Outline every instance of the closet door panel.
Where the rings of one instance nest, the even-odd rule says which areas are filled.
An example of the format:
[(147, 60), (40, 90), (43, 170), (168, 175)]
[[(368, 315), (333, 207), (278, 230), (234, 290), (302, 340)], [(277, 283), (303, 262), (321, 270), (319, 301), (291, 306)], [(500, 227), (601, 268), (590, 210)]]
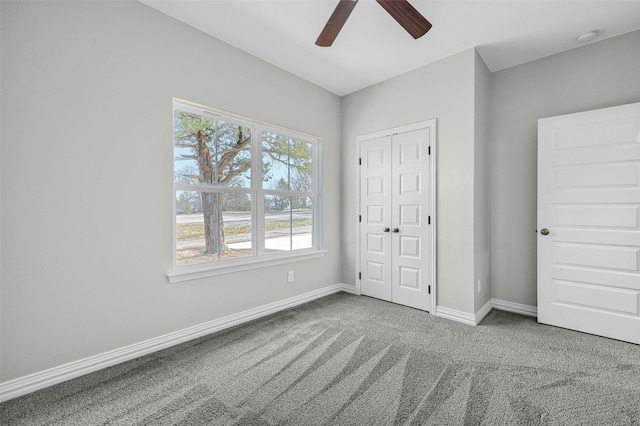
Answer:
[(360, 181), (361, 207), (361, 229), (360, 236), (361, 258), (361, 294), (391, 301), (391, 274), (392, 270), (390, 226), (391, 226), (391, 141), (389, 136), (361, 143), (361, 177)]
[(428, 216), (424, 213), (429, 211), (430, 196), (429, 191), (429, 182), (430, 176), (428, 151), (430, 134), (428, 128), (394, 135), (392, 141), (391, 205), (392, 211), (391, 265), (392, 271), (391, 290), (393, 302), (424, 310), (429, 310), (429, 282), (430, 272), (429, 268), (430, 228), (428, 224)]

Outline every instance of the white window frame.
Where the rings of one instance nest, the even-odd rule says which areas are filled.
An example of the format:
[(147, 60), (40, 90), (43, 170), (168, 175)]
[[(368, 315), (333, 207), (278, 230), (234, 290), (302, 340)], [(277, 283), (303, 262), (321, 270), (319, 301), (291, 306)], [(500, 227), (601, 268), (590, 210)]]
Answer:
[[(204, 185), (180, 184), (175, 182), (175, 169), (172, 177), (173, 205), (172, 213), (173, 219), (173, 270), (167, 274), (170, 283), (174, 283), (213, 276), (322, 257), (326, 252), (322, 247), (322, 222), (321, 141), (317, 137), (244, 117), (191, 102), (174, 98), (172, 120), (175, 115), (175, 110), (181, 110), (237, 124), (251, 129), (251, 153), (252, 157), (251, 172), (251, 188), (242, 188)], [(176, 250), (177, 245), (176, 210), (176, 191), (202, 191), (222, 193), (231, 192), (249, 193), (252, 201), (251, 256), (207, 262), (191, 265), (177, 265)], [(262, 188), (262, 134), (266, 131), (312, 143), (312, 187), (310, 192), (269, 190)], [(264, 195), (283, 194), (290, 196), (308, 197), (312, 198), (312, 247), (268, 254), (265, 249), (265, 222)], [(173, 133), (172, 131), (171, 146), (173, 160)]]

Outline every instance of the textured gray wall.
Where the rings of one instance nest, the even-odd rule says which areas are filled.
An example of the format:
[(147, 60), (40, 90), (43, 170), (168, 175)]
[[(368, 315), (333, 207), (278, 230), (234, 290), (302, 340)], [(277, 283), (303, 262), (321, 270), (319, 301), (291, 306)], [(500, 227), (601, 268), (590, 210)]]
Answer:
[(536, 260), (537, 120), (546, 117), (601, 108), (640, 101), (640, 30), (494, 73), (493, 77), (491, 120), (492, 126), (491, 185), (492, 211), (491, 230), (491, 267), (492, 297), (533, 306), (537, 306)]
[[(2, 162), (1, 381), (7, 380), (87, 357), (340, 282), (340, 163), (340, 99), (333, 94), (210, 37), (137, 2), (2, 2), (2, 61)], [(319, 259), (170, 285), (165, 275), (172, 268), (172, 97), (182, 98), (318, 136), (323, 140), (324, 168), (324, 242), (329, 254)], [(296, 283), (286, 284), (286, 270), (296, 270)]]

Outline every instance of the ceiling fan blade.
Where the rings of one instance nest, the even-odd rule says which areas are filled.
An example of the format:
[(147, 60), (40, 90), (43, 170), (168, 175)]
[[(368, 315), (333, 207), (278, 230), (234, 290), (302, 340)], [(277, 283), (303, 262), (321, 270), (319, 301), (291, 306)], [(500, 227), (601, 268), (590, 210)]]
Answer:
[(376, 0), (415, 40), (427, 33), (431, 29), (432, 25), (410, 4), (405, 0)]
[(315, 44), (322, 47), (327, 47), (331, 46), (358, 1), (359, 0), (340, 0), (334, 11), (330, 17), (318, 38)]

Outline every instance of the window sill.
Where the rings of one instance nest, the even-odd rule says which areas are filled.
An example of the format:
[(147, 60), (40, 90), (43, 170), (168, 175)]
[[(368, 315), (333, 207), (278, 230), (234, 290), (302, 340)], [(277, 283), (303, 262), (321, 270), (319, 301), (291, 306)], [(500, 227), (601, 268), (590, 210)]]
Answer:
[(175, 283), (226, 274), (261, 268), (276, 265), (319, 258), (324, 256), (327, 250), (314, 250), (293, 254), (279, 255), (281, 254), (266, 255), (259, 258), (244, 259), (237, 261), (225, 261), (223, 265), (219, 264), (213, 266), (209, 264), (205, 265), (177, 267), (171, 272), (167, 274), (168, 279), (171, 284)]

